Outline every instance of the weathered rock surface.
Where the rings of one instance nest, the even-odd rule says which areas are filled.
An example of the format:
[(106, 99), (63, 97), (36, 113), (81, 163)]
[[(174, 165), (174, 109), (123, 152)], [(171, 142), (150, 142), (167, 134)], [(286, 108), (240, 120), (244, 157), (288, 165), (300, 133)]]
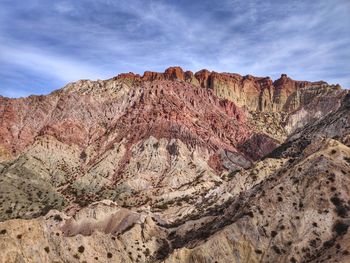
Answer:
[(324, 82), (295, 81), (283, 74), (276, 82), (267, 77), (241, 76), (237, 74), (212, 72), (205, 70), (193, 73), (174, 66), (163, 73), (145, 72), (143, 76), (127, 73), (105, 81), (80, 80), (46, 96), (34, 96), (18, 99), (0, 98), (0, 262), (349, 262), (350, 238), (348, 231), (350, 207), (350, 96), (348, 91)]

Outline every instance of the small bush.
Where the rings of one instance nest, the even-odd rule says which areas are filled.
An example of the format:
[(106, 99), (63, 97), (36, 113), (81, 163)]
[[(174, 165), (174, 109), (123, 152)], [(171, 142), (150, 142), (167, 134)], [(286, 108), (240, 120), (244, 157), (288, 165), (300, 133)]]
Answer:
[(54, 220), (57, 221), (62, 221), (63, 220), (61, 216), (58, 214), (57, 213), (54, 217)]
[(83, 253), (85, 249), (84, 246), (83, 247), (82, 245), (78, 247), (78, 251), (79, 253)]
[(277, 232), (275, 231), (271, 231), (271, 237), (275, 237), (277, 234)]
[(85, 151), (82, 151), (80, 155), (80, 159), (84, 160), (85, 161), (87, 157), (87, 155)]
[(281, 254), (281, 250), (275, 245), (273, 247), (272, 245), (272, 249), (276, 252), (274, 253)]
[(14, 211), (10, 208), (6, 210), (5, 213), (10, 214), (14, 213), (12, 212)]
[(231, 172), (226, 176), (230, 179), (232, 179), (239, 171), (240, 170), (236, 170)]
[(325, 241), (323, 244), (323, 247), (327, 248), (331, 248), (334, 244), (335, 241), (333, 240), (327, 240), (329, 241)]
[(334, 197), (330, 197), (332, 198), (330, 199), (332, 203), (336, 206), (338, 206), (342, 204), (342, 200), (338, 197), (336, 196), (332, 196)]
[(334, 230), (338, 235), (342, 235), (346, 234), (349, 226), (346, 224), (339, 221), (338, 222), (334, 224), (333, 228), (333, 232)]
[(167, 209), (168, 207), (169, 206), (165, 203), (157, 205), (157, 208), (162, 209)]
[(253, 218), (254, 217), (254, 213), (251, 211), (250, 211), (246, 214), (250, 217)]
[(345, 217), (347, 216), (348, 208), (344, 203), (344, 201), (338, 197), (336, 196), (332, 196), (330, 200), (336, 208), (335, 210), (337, 214), (341, 217)]

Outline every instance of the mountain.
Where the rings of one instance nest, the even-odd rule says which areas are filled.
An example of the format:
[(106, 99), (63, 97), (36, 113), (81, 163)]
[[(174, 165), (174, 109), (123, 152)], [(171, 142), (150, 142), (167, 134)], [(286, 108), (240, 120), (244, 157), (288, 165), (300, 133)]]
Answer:
[(296, 81), (283, 74), (275, 82), (268, 77), (242, 76), (238, 74), (212, 72), (205, 70), (194, 73), (172, 66), (163, 73), (145, 72), (143, 76), (131, 73), (121, 74), (111, 79), (94, 81), (84, 80), (72, 83), (48, 95), (14, 99), (0, 97), (0, 262), (293, 262), (350, 262), (350, 234), (348, 234), (350, 201), (350, 92), (337, 85), (330, 85), (325, 82)]

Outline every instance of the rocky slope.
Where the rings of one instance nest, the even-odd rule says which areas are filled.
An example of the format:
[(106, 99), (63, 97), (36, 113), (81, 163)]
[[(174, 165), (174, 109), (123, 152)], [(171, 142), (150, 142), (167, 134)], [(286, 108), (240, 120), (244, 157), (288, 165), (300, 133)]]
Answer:
[(237, 74), (211, 72), (204, 70), (194, 73), (173, 66), (163, 73), (145, 72), (143, 76), (127, 73), (105, 81), (78, 81), (48, 95), (16, 99), (0, 97), (0, 223), (0, 262), (323, 262), (346, 262), (350, 260), (349, 224), (350, 124), (350, 93), (340, 87), (321, 82), (294, 81), (283, 74), (276, 82), (267, 77), (241, 76)]

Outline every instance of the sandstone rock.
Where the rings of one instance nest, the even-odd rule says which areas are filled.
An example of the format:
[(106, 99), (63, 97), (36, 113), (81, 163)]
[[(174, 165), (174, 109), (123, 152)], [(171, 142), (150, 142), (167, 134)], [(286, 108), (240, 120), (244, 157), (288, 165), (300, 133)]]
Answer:
[(0, 98), (0, 262), (321, 262), (348, 262), (350, 251), (349, 221), (350, 127), (350, 96), (348, 91), (322, 82), (295, 81), (284, 75), (274, 82), (268, 77), (241, 76), (237, 74), (211, 72), (204, 69), (194, 74), (173, 66), (163, 73), (145, 72), (142, 76), (131, 73), (121, 74), (114, 78), (102, 81), (81, 80), (45, 96), (34, 96), (18, 99)]

